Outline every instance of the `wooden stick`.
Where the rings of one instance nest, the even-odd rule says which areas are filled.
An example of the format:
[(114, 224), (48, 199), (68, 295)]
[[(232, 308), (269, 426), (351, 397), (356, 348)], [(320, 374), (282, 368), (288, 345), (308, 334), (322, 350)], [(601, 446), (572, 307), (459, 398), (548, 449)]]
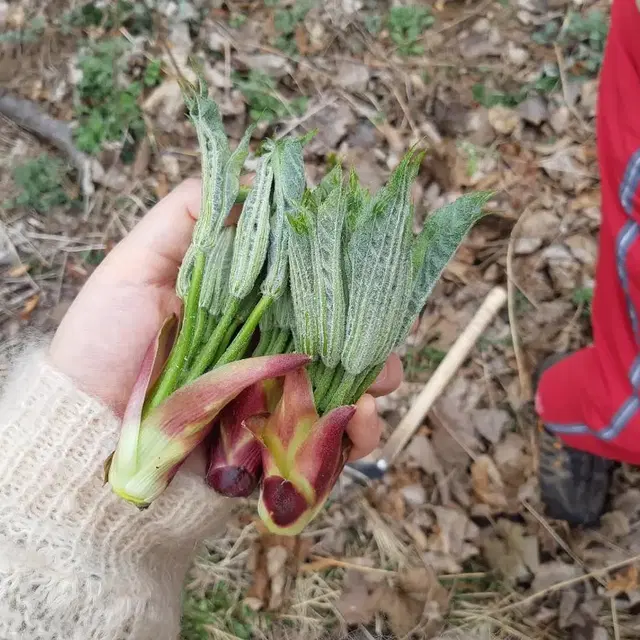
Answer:
[(390, 465), (405, 446), (422, 423), (435, 401), (439, 396), (468, 356), (478, 339), (506, 302), (507, 296), (505, 289), (501, 287), (496, 287), (491, 290), (471, 321), (456, 341), (418, 396), (409, 410), (392, 434), (382, 449), (382, 460)]

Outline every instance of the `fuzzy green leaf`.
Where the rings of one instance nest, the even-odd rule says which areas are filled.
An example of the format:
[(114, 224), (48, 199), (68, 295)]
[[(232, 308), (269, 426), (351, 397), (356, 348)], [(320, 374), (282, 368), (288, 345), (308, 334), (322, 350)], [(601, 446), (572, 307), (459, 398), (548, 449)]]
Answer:
[(282, 295), (287, 286), (288, 268), (288, 253), (289, 231), (287, 221), (287, 216), (294, 211), (301, 199), (305, 188), (305, 180), (302, 142), (296, 138), (285, 138), (275, 143), (272, 154), (272, 162), (274, 177), (274, 210), (271, 220), (270, 238), (268, 254), (268, 271), (262, 286), (263, 294), (275, 299)]
[(341, 183), (337, 181), (319, 206), (317, 214), (311, 217), (312, 231), (310, 235), (314, 276), (316, 287), (316, 316), (318, 325), (319, 353), (325, 365), (333, 368), (339, 363), (344, 342), (346, 319), (346, 298), (344, 288), (342, 242), (345, 208), (344, 190)]
[(210, 314), (216, 317), (220, 316), (224, 311), (229, 294), (229, 281), (235, 234), (235, 226), (223, 227), (212, 249), (208, 251), (205, 266), (205, 270), (199, 298), (199, 307), (208, 310)]
[(289, 258), (290, 284), (295, 320), (294, 337), (297, 350), (312, 356), (317, 355), (319, 343), (318, 326), (316, 314), (316, 284), (312, 261), (312, 254), (310, 234), (310, 218), (312, 214), (301, 205), (297, 212), (288, 216), (290, 232), (289, 237)]
[(240, 189), (240, 174), (245, 161), (248, 154), (251, 137), (256, 127), (252, 125), (246, 131), (236, 148), (227, 159), (224, 169), (224, 178), (221, 207), (223, 219), (226, 218), (234, 204)]
[(237, 226), (230, 277), (230, 293), (232, 297), (241, 300), (250, 293), (263, 266), (268, 248), (269, 238), (270, 197), (273, 180), (273, 170), (270, 153), (262, 155), (252, 187), (245, 202)]
[(412, 286), (410, 187), (417, 174), (422, 158), (422, 153), (411, 150), (405, 156), (375, 200), (370, 213), (358, 220), (347, 248), (350, 272), (349, 279), (349, 299), (345, 345), (342, 356), (342, 364), (349, 373), (358, 374), (387, 357), (395, 342), (398, 320), (404, 317)]
[(484, 215), (483, 208), (492, 196), (493, 192), (478, 192), (462, 196), (452, 203), (440, 208), (427, 218), (423, 230), (414, 240), (412, 255), (415, 275), (411, 296), (403, 325), (403, 330), (399, 336), (399, 341), (403, 341), (413, 322), (424, 306), (432, 290), (446, 266), (473, 225)]

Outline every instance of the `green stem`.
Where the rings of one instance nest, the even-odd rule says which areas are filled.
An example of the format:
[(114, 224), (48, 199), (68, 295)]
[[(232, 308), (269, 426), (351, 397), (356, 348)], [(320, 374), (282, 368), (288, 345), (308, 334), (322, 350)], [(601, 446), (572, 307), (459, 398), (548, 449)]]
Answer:
[(257, 357), (265, 355), (271, 339), (273, 331), (271, 330), (261, 330), (258, 344), (254, 350), (252, 354), (253, 357)]
[(347, 372), (345, 372), (338, 387), (333, 395), (329, 396), (329, 400), (325, 407), (323, 413), (326, 413), (331, 410), (345, 404), (346, 400), (349, 396), (349, 393), (353, 387), (356, 380), (356, 376)]
[(325, 370), (324, 364), (323, 364), (321, 359), (317, 359), (310, 363), (307, 367), (307, 371), (313, 387), (314, 389), (317, 388), (317, 384)]
[(377, 365), (375, 365), (368, 370), (358, 375), (356, 379), (356, 384), (354, 384), (353, 391), (347, 399), (348, 400), (347, 404), (355, 404), (359, 399), (368, 389), (378, 376), (384, 367), (384, 363)]
[(320, 406), (330, 388), (338, 368), (328, 368), (320, 361), (318, 369), (314, 372), (316, 376), (314, 380), (318, 382), (315, 386), (314, 396), (317, 406)]
[[(210, 336), (214, 330), (216, 325), (217, 320), (215, 316), (211, 314), (209, 314), (204, 334), (202, 338), (201, 342), (205, 342)], [(200, 343), (198, 347), (202, 346)]]
[(205, 264), (205, 254), (200, 251), (196, 256), (192, 276), (185, 303), (183, 322), (177, 339), (161, 375), (150, 394), (145, 407), (145, 411), (155, 408), (176, 389), (177, 383), (186, 361), (191, 346), (198, 313), (198, 305)]
[(185, 382), (190, 382), (194, 380), (204, 373), (213, 363), (219, 347), (229, 327), (233, 322), (237, 313), (240, 301), (233, 297), (227, 305), (227, 307), (222, 317), (188, 372)]
[(199, 349), (200, 344), (205, 334), (206, 327), (208, 323), (209, 317), (208, 311), (202, 307), (198, 308), (193, 339), (191, 343), (188, 357), (188, 361), (191, 361)]
[(235, 204), (241, 204), (245, 202), (252, 187), (246, 186), (240, 186), (238, 193), (235, 200)]
[(291, 335), (284, 351), (284, 353), (294, 353), (295, 351), (295, 341), (293, 337)]
[(281, 329), (277, 335), (276, 334), (276, 339), (271, 342), (267, 351), (267, 354), (272, 355), (277, 355), (285, 353), (285, 349), (288, 343), (290, 338), (290, 332), (286, 329)]
[(325, 373), (329, 381), (321, 381), (326, 387), (322, 394), (318, 393), (316, 395), (317, 398), (316, 405), (321, 414), (325, 412), (325, 408), (329, 401), (337, 391), (341, 383), (343, 376), (346, 373), (343, 366), (339, 365), (333, 369), (327, 369)]
[(214, 366), (228, 347), (238, 329), (242, 325), (241, 320), (236, 318), (232, 323), (225, 334), (225, 335), (218, 350), (214, 359)]
[(271, 333), (270, 340), (265, 350), (264, 355), (272, 355), (273, 351), (272, 350), (280, 335), (281, 329), (275, 328)]
[(251, 313), (243, 326), (229, 347), (215, 365), (218, 366), (240, 359), (244, 354), (246, 350), (262, 316), (271, 304), (273, 300), (270, 296), (263, 296), (260, 300)]

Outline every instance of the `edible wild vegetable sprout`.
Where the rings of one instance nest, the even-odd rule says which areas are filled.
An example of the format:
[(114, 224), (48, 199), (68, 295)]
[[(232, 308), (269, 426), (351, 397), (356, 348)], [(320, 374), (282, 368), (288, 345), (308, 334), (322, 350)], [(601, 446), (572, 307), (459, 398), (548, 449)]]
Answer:
[(314, 189), (306, 188), (303, 157), (304, 138), (288, 137), (262, 143), (256, 174), (235, 227), (225, 221), (234, 203), (241, 199), (240, 176), (253, 130), (249, 128), (235, 150), (230, 150), (217, 107), (202, 86), (187, 91), (186, 102), (198, 136), (202, 159), (202, 209), (178, 276), (177, 291), (184, 304), (183, 318), (172, 348), (168, 349), (177, 319), (168, 319), (146, 355), (124, 417), (120, 441), (105, 470), (114, 492), (141, 508), (147, 506), (163, 492), (190, 451), (204, 442), (209, 454), (206, 482), (225, 496), (246, 497), (259, 487), (259, 514), (270, 530), (282, 534), (298, 534), (320, 510), (345, 464), (350, 446), (344, 430), (355, 410), (353, 406), (377, 376), (392, 349), (403, 342), (442, 271), (473, 224), (481, 217), (490, 193), (466, 195), (429, 216), (420, 235), (412, 232), (413, 209), (409, 195), (424, 154), (412, 148), (393, 172), (385, 186), (374, 196), (361, 186), (355, 171), (346, 176), (338, 165)]

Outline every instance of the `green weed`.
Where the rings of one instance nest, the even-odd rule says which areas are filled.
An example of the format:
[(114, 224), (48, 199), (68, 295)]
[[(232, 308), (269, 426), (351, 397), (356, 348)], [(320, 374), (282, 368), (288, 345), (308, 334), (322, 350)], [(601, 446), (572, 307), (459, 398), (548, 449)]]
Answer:
[(513, 91), (505, 91), (489, 89), (482, 83), (476, 83), (472, 88), (472, 93), (474, 100), (483, 106), (490, 108), (497, 105), (501, 105), (509, 107), (515, 107), (525, 100), (529, 96), (533, 94), (541, 94), (548, 95), (555, 91), (559, 86), (559, 74), (556, 67), (545, 69), (536, 80), (525, 84)]
[(572, 75), (585, 75), (593, 76), (597, 74), (601, 66), (609, 27), (608, 18), (599, 9), (594, 9), (583, 16), (577, 13), (570, 13), (568, 17), (564, 22), (564, 28), (559, 20), (550, 21), (531, 36), (535, 43), (547, 45), (556, 43), (562, 47), (565, 53), (567, 66)]
[(28, 22), (23, 29), (8, 30), (4, 33), (0, 33), (0, 44), (30, 44), (39, 41), (43, 34), (47, 24), (44, 16), (37, 16)]
[[(145, 127), (138, 101), (142, 91), (142, 84), (138, 82), (127, 83), (122, 79), (125, 65), (124, 57), (128, 44), (123, 39), (115, 38), (92, 44), (81, 56), (78, 63), (83, 76), (76, 88), (76, 115), (79, 123), (75, 133), (77, 146), (88, 153), (96, 153), (104, 142), (122, 140), (126, 132), (134, 141), (141, 138), (144, 134)], [(147, 78), (145, 73), (144, 81), (156, 82), (161, 71), (152, 67)]]
[(89, 2), (74, 8), (64, 16), (64, 23), (72, 27), (88, 28), (93, 27), (100, 27), (106, 31), (111, 31), (120, 27), (125, 27), (133, 36), (151, 32), (153, 25), (153, 17), (145, 2), (132, 2), (125, 0), (118, 0), (115, 2), (111, 2), (101, 7), (94, 2)]
[(420, 349), (414, 349), (408, 352), (404, 358), (404, 363), (407, 379), (414, 381), (419, 381), (425, 374), (433, 371), (442, 361), (446, 355), (446, 352), (430, 346), (427, 346)]
[(233, 13), (229, 18), (229, 26), (232, 28), (238, 28), (242, 26), (247, 20), (247, 16), (242, 13)]
[(274, 16), (274, 27), (277, 34), (275, 46), (289, 55), (296, 55), (298, 51), (295, 41), (295, 32), (298, 25), (303, 22), (307, 14), (314, 4), (314, 0), (296, 0), (295, 4), (289, 8), (281, 8), (276, 10)]
[(271, 76), (256, 70), (250, 70), (246, 75), (236, 74), (234, 78), (235, 83), (243, 94), (249, 106), (249, 115), (254, 122), (263, 121), (271, 122), (285, 117), (302, 115), (306, 109), (308, 99), (303, 96), (294, 97), (291, 101), (278, 95), (276, 82)]
[(185, 591), (183, 601), (183, 608), (181, 630), (181, 640), (209, 640), (211, 636), (208, 628), (218, 629), (242, 640), (248, 640), (253, 637), (254, 624), (257, 614), (244, 604), (235, 604), (227, 586), (223, 583), (218, 583), (204, 594), (204, 597), (200, 597), (189, 591)]
[(8, 208), (23, 207), (33, 209), (43, 214), (55, 207), (69, 205), (72, 200), (62, 186), (69, 176), (70, 170), (62, 161), (53, 156), (45, 154), (16, 167), (13, 171), (13, 179), (20, 192), (17, 197), (3, 204)]
[(586, 287), (582, 287), (575, 290), (572, 295), (572, 301), (575, 306), (582, 309), (581, 314), (581, 318), (588, 319), (591, 317), (594, 292), (593, 288)]
[(400, 6), (391, 8), (388, 16), (387, 25), (390, 37), (396, 46), (398, 53), (405, 56), (420, 55), (424, 52), (423, 46), (419, 43), (419, 39), (425, 30), (434, 24), (435, 19), (427, 7), (419, 5), (411, 5), (407, 6)]
[(160, 84), (162, 71), (162, 62), (158, 58), (153, 60), (149, 61), (144, 71), (143, 78), (143, 84), (147, 87), (153, 87)]

